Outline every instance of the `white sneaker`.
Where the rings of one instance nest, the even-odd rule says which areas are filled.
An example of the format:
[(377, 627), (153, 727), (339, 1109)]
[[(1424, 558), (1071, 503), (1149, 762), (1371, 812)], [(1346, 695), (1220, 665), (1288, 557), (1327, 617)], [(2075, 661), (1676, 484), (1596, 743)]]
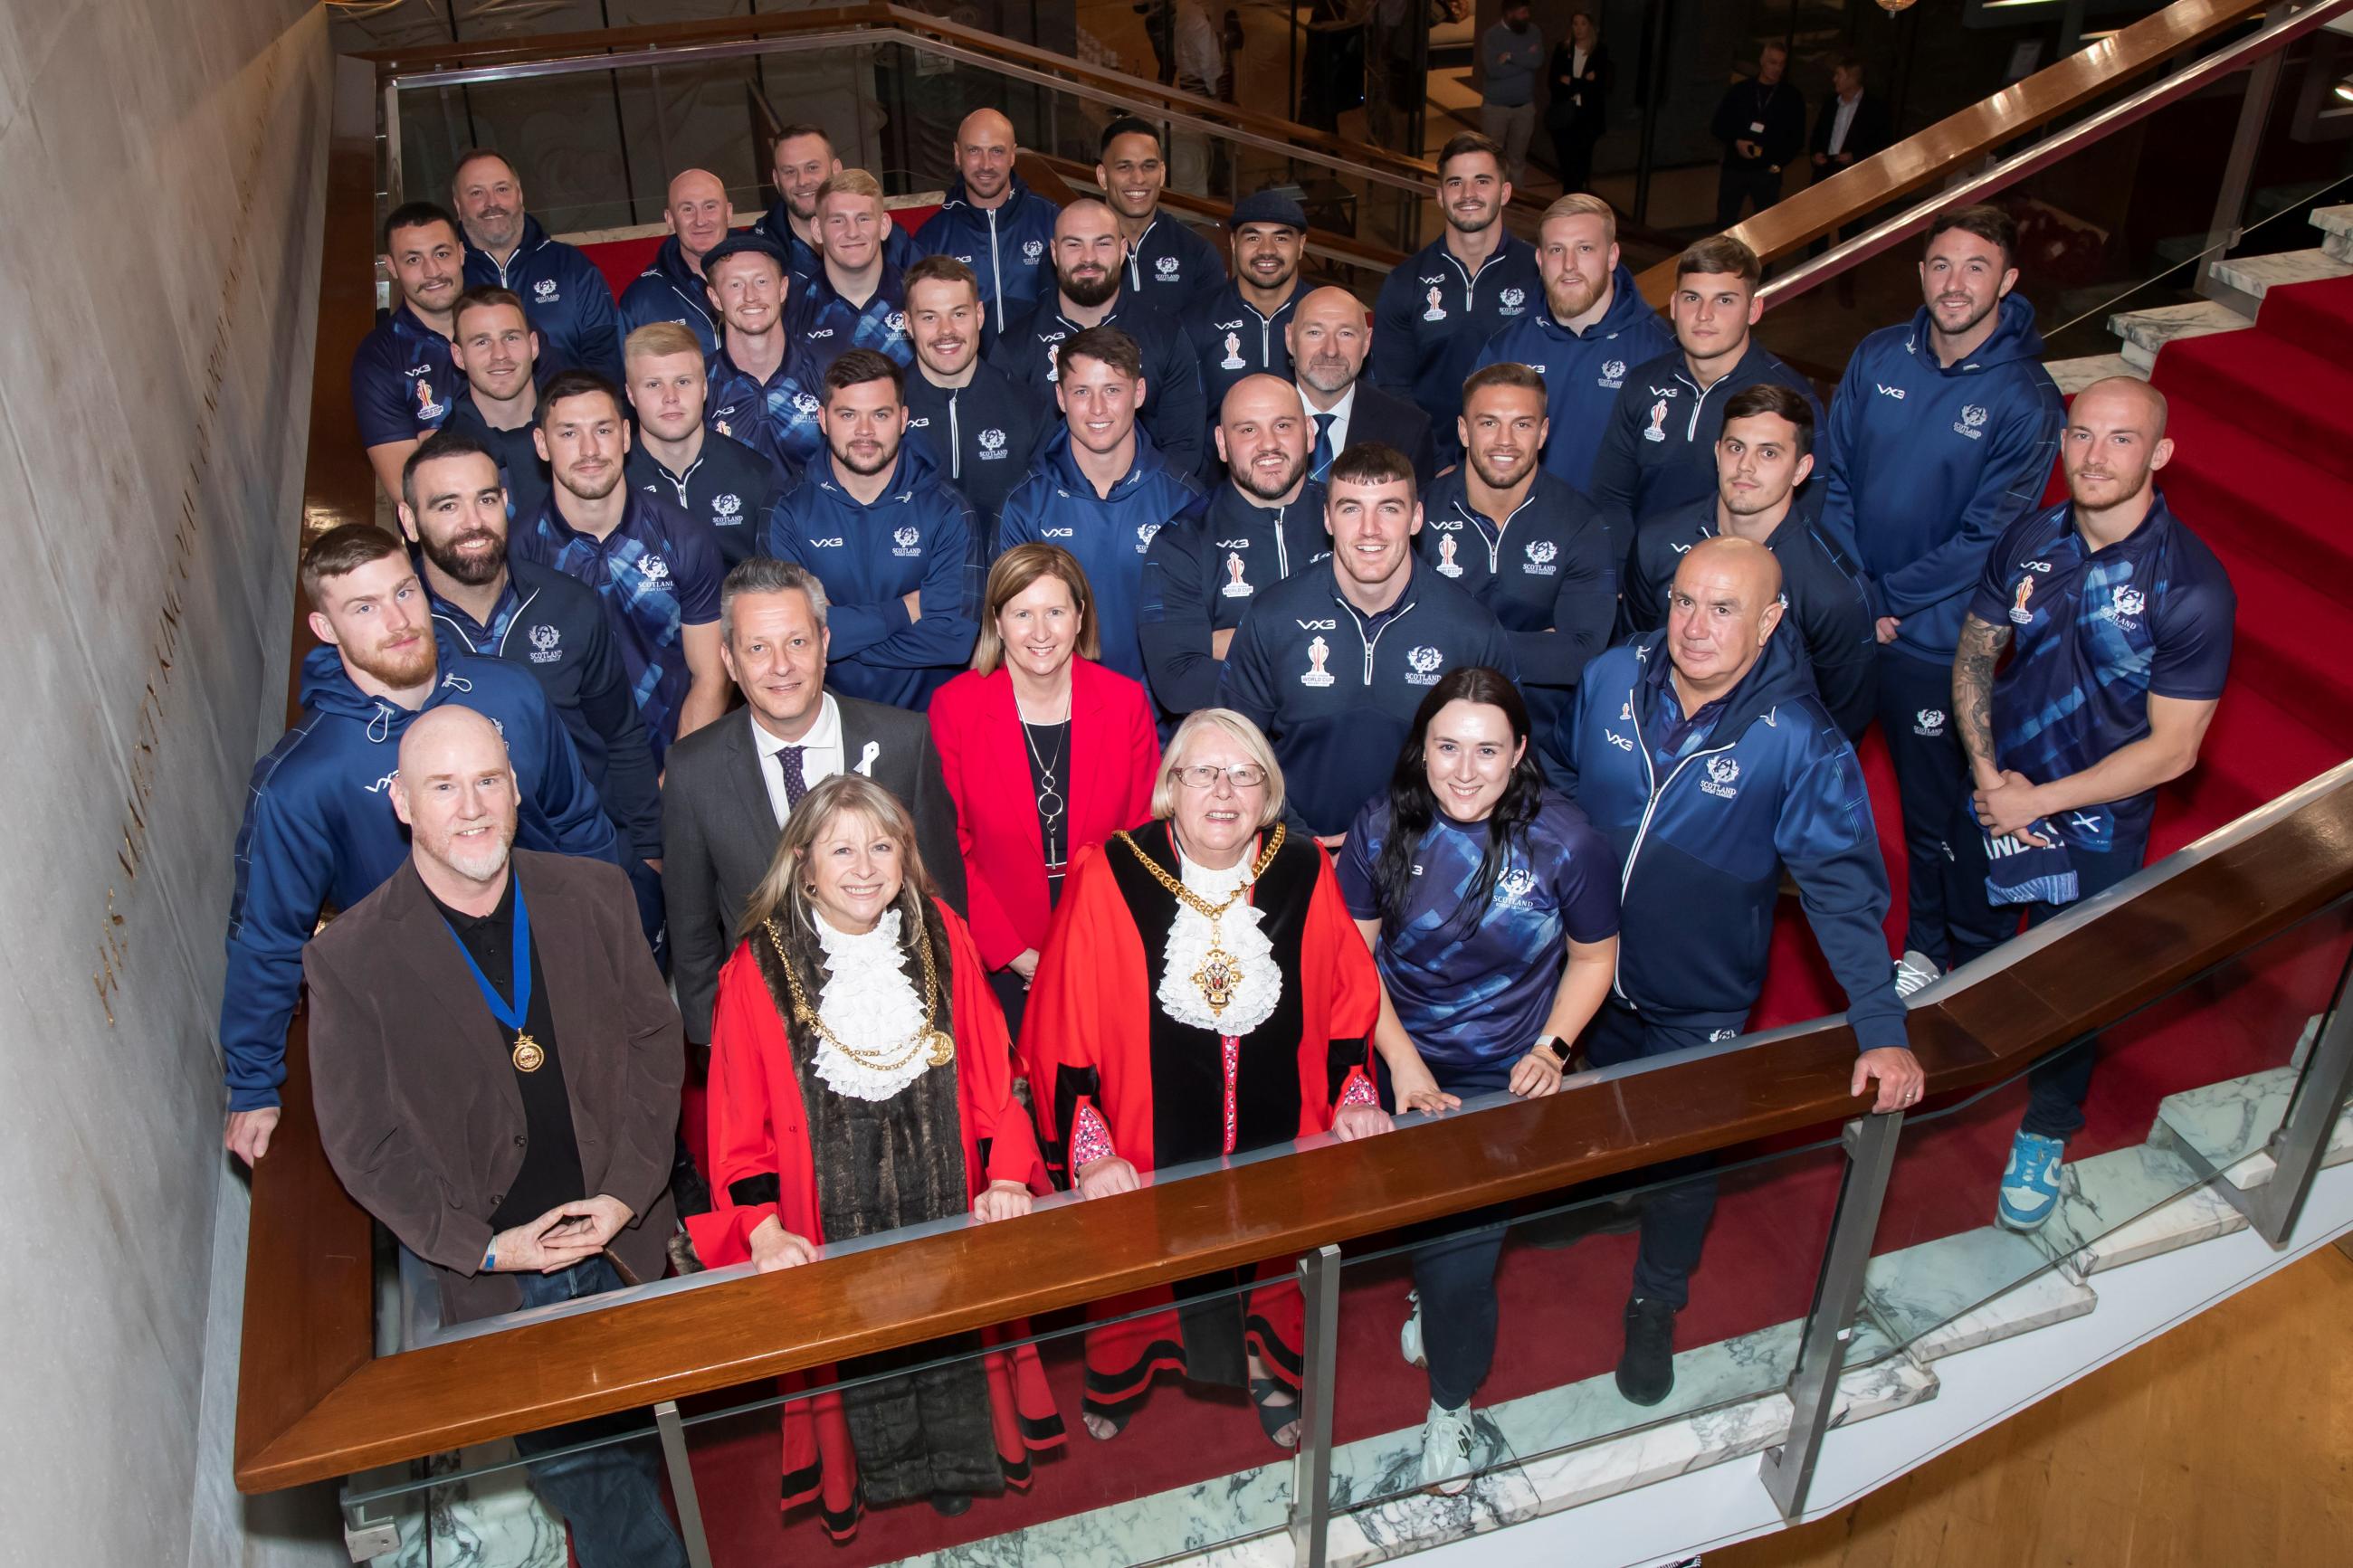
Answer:
[(1932, 959), (1917, 950), (1907, 950), (1895, 966), (1894, 979), (1898, 998), (1906, 998), (1936, 980), (1942, 977), (1943, 973)]
[(1419, 1367), (1426, 1366), (1426, 1353), (1423, 1346), (1418, 1291), (1409, 1291), (1410, 1312), (1400, 1331), (1399, 1342), (1401, 1354), (1409, 1365)]
[(1472, 1428), (1469, 1405), (1451, 1412), (1432, 1403), (1426, 1419), (1423, 1436), (1420, 1472), (1423, 1488), (1442, 1496), (1458, 1496), (1471, 1486), (1472, 1468)]

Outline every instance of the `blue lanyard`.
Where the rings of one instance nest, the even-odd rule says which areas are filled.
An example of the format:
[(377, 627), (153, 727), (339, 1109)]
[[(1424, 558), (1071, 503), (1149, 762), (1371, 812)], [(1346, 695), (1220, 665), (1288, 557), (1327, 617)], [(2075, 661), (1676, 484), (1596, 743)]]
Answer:
[(529, 921), (525, 900), (518, 879), (513, 884), (512, 959), (512, 1004), (503, 1001), (453, 927), (450, 931), (495, 1020), (520, 1035), (524, 1029), (532, 994), (532, 971)]

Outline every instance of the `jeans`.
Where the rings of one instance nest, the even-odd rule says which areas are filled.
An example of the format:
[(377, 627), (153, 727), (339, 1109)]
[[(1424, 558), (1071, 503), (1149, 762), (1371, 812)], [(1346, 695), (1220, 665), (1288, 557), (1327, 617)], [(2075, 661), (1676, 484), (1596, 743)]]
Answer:
[[(1640, 1248), (1632, 1279), (1631, 1296), (1662, 1300), (1679, 1312), (1688, 1300), (1688, 1278), (1698, 1263), (1716, 1198), (1714, 1154), (1704, 1153), (1658, 1163), (1639, 1173), (1643, 1183), (1670, 1183), (1641, 1196)], [(1695, 1026), (1667, 1016), (1637, 1013), (1612, 996), (1597, 1017), (1586, 1045), (1588, 1060), (1599, 1068), (1703, 1046), (1724, 1035), (1723, 1026)]]
[[(659, 1460), (649, 1438), (526, 1464), (533, 1489), (570, 1526), (573, 1548), (583, 1568), (686, 1568), (685, 1551), (664, 1507), (659, 1479)], [(607, 1260), (599, 1256), (553, 1275), (517, 1273), (524, 1308), (543, 1306), (623, 1289), (623, 1283)], [(625, 1412), (514, 1436), (517, 1451), (527, 1460), (550, 1450), (628, 1431), (642, 1424), (643, 1412)]]
[[(1957, 964), (1990, 952), (2018, 933), (2021, 907), (2026, 929), (2032, 930), (2070, 907), (2036, 902), (2022, 906), (1992, 904), (1984, 889), (1989, 861), (1971, 803), (1965, 797), (1952, 824), (1954, 963)], [(2021, 1130), (2063, 1142), (2084, 1126), (2084, 1110), (2096, 1059), (2096, 1037), (2088, 1036), (2034, 1064), (2029, 1072), (2029, 1104)], [(2110, 889), (2142, 868), (2147, 848), (2146, 829), (2137, 836), (2118, 838), (2107, 853), (2091, 853), (2071, 847), (2070, 859), (2079, 881), (2078, 902)]]
[[(1449, 1235), (1416, 1250), (1411, 1257), (1413, 1278), (1419, 1299), (1422, 1337), (1432, 1403), (1452, 1411), (1466, 1406), (1491, 1368), (1496, 1342), (1498, 1308), (1493, 1278), (1506, 1235), (1507, 1207), (1497, 1206), (1450, 1217), (1440, 1223)], [(1464, 1099), (1505, 1089), (1517, 1057), (1501, 1062), (1455, 1067), (1435, 1062), (1428, 1064), (1440, 1089)]]
[(1878, 649), (1877, 714), (1897, 780), (1907, 867), (1905, 949), (1920, 951), (1944, 968), (1957, 962), (1950, 909), (1958, 875), (1948, 838), (1957, 812), (1968, 808), (1970, 773), (1952, 721), (1952, 678), (1949, 664), (1927, 661), (1887, 646)]
[(1482, 103), (1481, 111), (1483, 132), (1503, 147), (1504, 154), (1504, 179), (1516, 184), (1524, 178), (1525, 157), (1534, 132), (1536, 110), (1533, 102), (1525, 104), (1507, 106)]

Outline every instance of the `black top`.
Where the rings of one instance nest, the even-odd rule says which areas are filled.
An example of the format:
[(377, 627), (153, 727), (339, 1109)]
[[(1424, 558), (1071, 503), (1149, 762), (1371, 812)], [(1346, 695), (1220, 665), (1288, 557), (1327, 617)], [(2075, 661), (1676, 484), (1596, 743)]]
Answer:
[(1035, 724), (1023, 721), (1034, 786), (1038, 795), (1039, 826), (1050, 907), (1058, 903), (1069, 857), (1068, 817), (1071, 724), (1068, 719), (1059, 723)]
[[(526, 1138), (522, 1163), (489, 1219), (494, 1232), (533, 1220), (556, 1205), (586, 1197), (576, 1136), (535, 936), (532, 943), (532, 992), (524, 1029), (546, 1054), (535, 1072), (513, 1072), (525, 1114)], [(433, 900), (438, 910), (503, 1001), (512, 1001), (512, 943), (515, 879), (511, 873), (498, 906), (488, 916), (473, 917)], [(500, 1034), (512, 1068), (512, 1034), (501, 1025)]]

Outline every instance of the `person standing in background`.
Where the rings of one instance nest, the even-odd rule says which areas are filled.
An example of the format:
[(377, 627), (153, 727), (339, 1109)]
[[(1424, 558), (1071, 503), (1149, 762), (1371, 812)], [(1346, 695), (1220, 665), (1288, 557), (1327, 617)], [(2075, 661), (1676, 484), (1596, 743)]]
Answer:
[(1713, 118), (1711, 131), (1725, 146), (1715, 220), (1717, 229), (1732, 227), (1749, 205), (1760, 212), (1780, 200), (1784, 168), (1802, 149), (1806, 137), (1804, 102), (1799, 91), (1784, 80), (1788, 63), (1787, 47), (1772, 41), (1761, 50), (1757, 75), (1735, 82), (1722, 98)]
[(1569, 17), (1569, 34), (1554, 48), (1546, 75), (1549, 91), (1545, 122), (1555, 146), (1557, 169), (1565, 195), (1584, 192), (1589, 185), (1593, 149), (1605, 129), (1605, 100), (1614, 72), (1607, 51), (1599, 41), (1599, 25), (1592, 15), (1579, 9)]
[(1506, 182), (1516, 184), (1524, 178), (1525, 157), (1535, 122), (1535, 90), (1544, 58), (1542, 35), (1532, 26), (1530, 0), (1504, 0), (1501, 20), (1488, 30), (1481, 45), (1484, 70), (1482, 108), (1482, 129), (1504, 151), (1504, 172)]

